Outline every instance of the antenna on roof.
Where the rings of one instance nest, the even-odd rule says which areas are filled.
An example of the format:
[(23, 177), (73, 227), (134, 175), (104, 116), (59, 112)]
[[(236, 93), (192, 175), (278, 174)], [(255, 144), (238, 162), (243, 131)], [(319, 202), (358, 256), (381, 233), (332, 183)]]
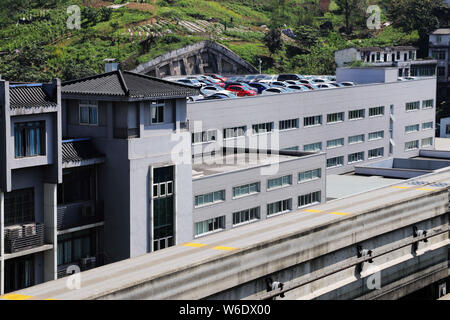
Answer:
[(116, 61), (116, 59), (110, 58), (108, 59), (104, 59), (105, 65), (105, 73), (113, 72), (118, 70), (118, 63), (114, 61)]

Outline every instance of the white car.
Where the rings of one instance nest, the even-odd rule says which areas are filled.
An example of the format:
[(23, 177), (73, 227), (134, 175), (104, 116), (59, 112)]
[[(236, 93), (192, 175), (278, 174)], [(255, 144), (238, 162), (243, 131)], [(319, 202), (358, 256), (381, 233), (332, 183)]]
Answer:
[(222, 88), (218, 86), (205, 86), (200, 89), (200, 91), (201, 93), (206, 96), (212, 95), (216, 93), (231, 93), (231, 91), (225, 90)]
[(318, 83), (317, 86), (320, 89), (330, 89), (337, 88), (331, 84), (325, 83)]
[(194, 87), (198, 87), (198, 88), (202, 87), (202, 83), (195, 79), (178, 79), (174, 81), (182, 84), (189, 85)]

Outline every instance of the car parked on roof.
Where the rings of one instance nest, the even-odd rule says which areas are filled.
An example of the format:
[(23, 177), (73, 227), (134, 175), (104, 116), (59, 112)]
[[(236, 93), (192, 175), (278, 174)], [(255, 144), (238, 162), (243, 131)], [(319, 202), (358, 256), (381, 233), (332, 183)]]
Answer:
[(221, 91), (208, 96), (205, 96), (203, 100), (213, 100), (226, 99), (230, 99), (237, 98), (237, 97), (234, 93), (226, 91)]
[(256, 91), (252, 89), (248, 89), (251, 87), (246, 86), (243, 84), (239, 85), (231, 85), (227, 87), (226, 86), (226, 90), (233, 92), (235, 92), (239, 97), (248, 96), (253, 96), (257, 95), (257, 91)]
[(357, 85), (353, 82), (340, 82), (341, 85), (345, 87), (353, 86)]
[(309, 91), (309, 88), (308, 90), (304, 90), (301, 85), (288, 85), (287, 88), (295, 91)]
[(178, 79), (174, 81), (182, 84), (189, 85), (194, 87), (198, 87), (198, 88), (202, 87), (202, 83), (195, 79)]
[(212, 85), (208, 85), (201, 88), (200, 91), (203, 95), (207, 96), (220, 92), (228, 92), (219, 86)]
[(277, 77), (277, 81), (295, 80), (299, 80), (304, 78), (304, 76), (297, 74), (282, 74)]
[(327, 83), (320, 83), (316, 85), (318, 86), (317, 87), (320, 89), (330, 89), (337, 88), (331, 84)]
[(263, 95), (268, 95), (277, 94), (293, 92), (295, 91), (293, 90), (281, 87), (270, 87), (270, 88), (263, 91), (262, 94)]
[(279, 87), (287, 87), (288, 84), (282, 81), (274, 81), (270, 83), (271, 88), (272, 86)]
[(220, 81), (224, 83), (228, 80), (228, 78), (218, 74), (216, 74), (209, 73), (204, 75), (209, 76), (212, 78)]
[(248, 85), (256, 90), (257, 90), (258, 94), (261, 94), (262, 92), (263, 91), (269, 88), (270, 88), (270, 86), (264, 83), (258, 82), (252, 82), (248, 84)]

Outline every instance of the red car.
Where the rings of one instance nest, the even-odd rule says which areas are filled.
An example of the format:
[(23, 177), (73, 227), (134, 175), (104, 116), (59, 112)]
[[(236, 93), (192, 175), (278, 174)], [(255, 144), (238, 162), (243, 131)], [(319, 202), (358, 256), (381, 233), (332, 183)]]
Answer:
[(241, 85), (229, 85), (226, 90), (234, 92), (240, 97), (247, 96), (256, 96), (257, 94), (257, 92), (253, 90), (250, 90)]
[(204, 75), (209, 76), (213, 78), (214, 79), (220, 80), (223, 84), (224, 83), (228, 80), (228, 78), (217, 74), (206, 74)]

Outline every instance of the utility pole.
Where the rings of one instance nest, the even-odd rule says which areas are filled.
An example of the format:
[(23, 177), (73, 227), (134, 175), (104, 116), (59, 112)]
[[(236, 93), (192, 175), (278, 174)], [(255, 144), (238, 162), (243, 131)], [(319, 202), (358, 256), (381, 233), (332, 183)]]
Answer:
[(262, 74), (262, 61), (260, 57), (259, 60), (259, 74)]

